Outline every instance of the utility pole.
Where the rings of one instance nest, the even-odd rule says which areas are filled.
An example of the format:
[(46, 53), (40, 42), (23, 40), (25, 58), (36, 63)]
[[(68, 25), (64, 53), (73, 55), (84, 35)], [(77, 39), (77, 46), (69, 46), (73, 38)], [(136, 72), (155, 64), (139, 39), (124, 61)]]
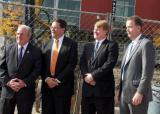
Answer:
[[(25, 7), (25, 15), (24, 20), (25, 18), (25, 23), (26, 25), (31, 27), (33, 33), (34, 26), (35, 12), (34, 14), (35, 10), (35, 9), (31, 7)], [(35, 5), (35, 0), (25, 0), (25, 2), (24, 0), (25, 4), (30, 5)]]

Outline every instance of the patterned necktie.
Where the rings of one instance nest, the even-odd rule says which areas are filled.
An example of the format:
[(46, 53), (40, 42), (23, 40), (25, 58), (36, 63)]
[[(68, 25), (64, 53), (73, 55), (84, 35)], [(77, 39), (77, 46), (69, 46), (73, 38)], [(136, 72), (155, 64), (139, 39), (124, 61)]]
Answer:
[(51, 75), (54, 75), (55, 74), (55, 70), (58, 56), (58, 40), (55, 39), (53, 44), (52, 53), (51, 60), (50, 69)]
[(99, 42), (96, 42), (94, 50), (94, 59), (96, 55), (96, 54), (98, 50), (99, 44)]
[(23, 55), (23, 46), (21, 46), (19, 50), (20, 51), (19, 54), (18, 59), (18, 63), (20, 63)]

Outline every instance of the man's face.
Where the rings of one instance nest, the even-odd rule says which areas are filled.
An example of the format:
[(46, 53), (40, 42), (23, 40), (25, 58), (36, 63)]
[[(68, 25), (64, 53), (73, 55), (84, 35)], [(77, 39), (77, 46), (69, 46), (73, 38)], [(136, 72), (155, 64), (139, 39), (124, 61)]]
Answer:
[(128, 35), (128, 37), (132, 40), (133, 40), (138, 37), (138, 36), (141, 32), (141, 27), (134, 24), (136, 23), (132, 20), (127, 20), (126, 25), (126, 31)]
[(50, 28), (51, 29), (51, 33), (52, 37), (58, 39), (59, 38), (64, 34), (65, 30), (64, 28), (61, 28), (59, 23), (57, 22), (53, 22)]
[(99, 27), (95, 26), (94, 29), (93, 34), (94, 32), (94, 37), (96, 40), (100, 40), (106, 38), (107, 31), (106, 31), (101, 27)]
[(17, 32), (16, 33), (16, 40), (18, 44), (22, 46), (26, 44), (28, 41), (29, 43), (30, 36), (28, 30), (25, 28), (18, 28)]

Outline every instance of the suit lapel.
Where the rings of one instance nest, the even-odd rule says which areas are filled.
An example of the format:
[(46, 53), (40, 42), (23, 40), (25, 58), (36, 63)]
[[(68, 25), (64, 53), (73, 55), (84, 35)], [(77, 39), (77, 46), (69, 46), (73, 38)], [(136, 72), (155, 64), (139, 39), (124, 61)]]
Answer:
[(127, 48), (124, 55), (122, 62), (121, 69), (124, 67), (127, 54), (129, 48), (127, 46)]
[(15, 44), (12, 49), (11, 54), (12, 57), (11, 58), (13, 59), (13, 63), (17, 69), (18, 65), (18, 46), (19, 45)]
[(88, 49), (89, 50), (87, 54), (88, 54), (88, 55), (91, 59), (91, 61), (94, 61), (95, 60), (94, 56), (94, 52), (95, 42), (92, 42)]
[(61, 63), (62, 59), (64, 59), (64, 52), (67, 48), (67, 45), (69, 45), (68, 42), (64, 36), (61, 47), (58, 54), (58, 60), (57, 58), (56, 68), (58, 68), (58, 67)]
[[(104, 48), (109, 45), (107, 44), (108, 40), (106, 38), (102, 43), (97, 52), (93, 60), (93, 63), (95, 61), (98, 56), (99, 55), (100, 55), (103, 50), (103, 48)], [(93, 47), (93, 51), (92, 51), (94, 55), (94, 45)]]
[(54, 41), (52, 37), (47, 47), (48, 51), (49, 49), (49, 53), (48, 57), (50, 62), (49, 63), (49, 67), (51, 63), (52, 50), (52, 46)]
[[(126, 65), (129, 62), (133, 55), (134, 55), (134, 53), (136, 52), (139, 47), (141, 42), (141, 40), (143, 37), (140, 38), (131, 53), (130, 53), (130, 55), (127, 61), (126, 61), (126, 64), (124, 63)], [(125, 59), (124, 59), (124, 62), (125, 62)], [(128, 50), (126, 51), (127, 52)], [(126, 58), (126, 57), (125, 57)]]
[(22, 58), (21, 62), (19, 63), (18, 68), (25, 63), (28, 63), (24, 61), (29, 60), (27, 59), (31, 52), (30, 53), (31, 49), (31, 44), (29, 43)]

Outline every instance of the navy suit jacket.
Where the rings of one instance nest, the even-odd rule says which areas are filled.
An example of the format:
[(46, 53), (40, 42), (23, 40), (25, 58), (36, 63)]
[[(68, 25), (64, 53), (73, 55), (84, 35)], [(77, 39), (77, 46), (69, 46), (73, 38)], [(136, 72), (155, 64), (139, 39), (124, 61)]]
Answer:
[(98, 51), (95, 56), (95, 58), (93, 57), (94, 51), (94, 47), (95, 43), (94, 42), (86, 44), (84, 48), (84, 50), (80, 60), (80, 67), (83, 79), (86, 73), (91, 73), (93, 77), (96, 82), (96, 86), (92, 86), (84, 81), (83, 84), (82, 91), (82, 95), (86, 97), (96, 96), (99, 97), (113, 97), (114, 95), (114, 80), (113, 69), (117, 61), (118, 55), (118, 46), (115, 42), (105, 39), (102, 43), (98, 50)]

